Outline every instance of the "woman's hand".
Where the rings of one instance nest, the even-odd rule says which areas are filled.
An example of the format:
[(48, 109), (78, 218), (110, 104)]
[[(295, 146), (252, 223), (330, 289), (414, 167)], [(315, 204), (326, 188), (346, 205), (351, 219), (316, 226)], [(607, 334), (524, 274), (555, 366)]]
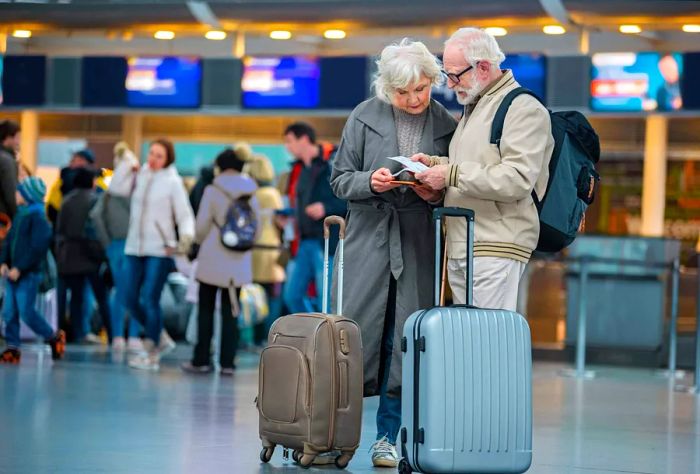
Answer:
[(413, 189), (418, 196), (424, 200), (429, 203), (436, 203), (442, 200), (443, 196), (443, 191), (434, 190), (422, 184), (414, 186)]
[(371, 187), (374, 192), (378, 193), (382, 193), (396, 188), (400, 186), (400, 184), (395, 184), (389, 183), (395, 179), (390, 170), (386, 168), (381, 168), (374, 172), (371, 177)]

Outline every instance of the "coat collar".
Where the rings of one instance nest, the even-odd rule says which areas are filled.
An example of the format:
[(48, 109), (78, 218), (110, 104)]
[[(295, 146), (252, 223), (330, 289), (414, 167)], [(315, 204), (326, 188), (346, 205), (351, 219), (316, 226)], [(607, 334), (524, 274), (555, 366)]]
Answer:
[(493, 96), (498, 94), (506, 88), (511, 85), (515, 83), (515, 79), (511, 70), (505, 70), (505, 71), (501, 78), (493, 84), (490, 85), (488, 89), (482, 96)]
[[(365, 103), (365, 107), (360, 110), (356, 118), (380, 135), (384, 137), (396, 137), (396, 128), (391, 105), (375, 97)], [(450, 134), (454, 131), (456, 125), (454, 120), (447, 120), (449, 113), (444, 110), (434, 99), (431, 99), (426, 126), (426, 131), (430, 130), (429, 124), (432, 124), (432, 129), (433, 141)]]

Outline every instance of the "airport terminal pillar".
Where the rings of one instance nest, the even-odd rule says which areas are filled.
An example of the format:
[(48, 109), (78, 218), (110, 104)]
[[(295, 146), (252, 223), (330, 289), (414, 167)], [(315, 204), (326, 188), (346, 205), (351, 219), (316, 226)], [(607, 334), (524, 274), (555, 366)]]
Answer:
[(646, 120), (643, 178), (641, 220), (641, 235), (649, 237), (659, 237), (663, 235), (664, 229), (664, 216), (666, 200), (667, 150), (668, 118), (661, 115), (649, 115)]
[(140, 156), (143, 142), (143, 116), (140, 114), (125, 114), (122, 118), (122, 140), (126, 142), (134, 153), (138, 156)]
[(20, 158), (22, 163), (29, 168), (32, 172), (36, 172), (37, 166), (38, 145), (39, 133), (39, 120), (37, 111), (28, 110), (21, 112), (20, 120), (21, 133), (20, 150)]

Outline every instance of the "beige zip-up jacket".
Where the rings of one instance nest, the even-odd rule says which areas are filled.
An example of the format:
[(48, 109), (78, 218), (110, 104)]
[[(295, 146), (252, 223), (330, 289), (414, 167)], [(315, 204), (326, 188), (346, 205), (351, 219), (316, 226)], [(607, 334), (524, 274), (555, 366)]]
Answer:
[[(518, 96), (513, 102), (506, 116), (500, 147), (490, 144), (491, 125), (496, 112), (506, 94), (519, 86), (508, 69), (502, 77), (488, 88), (469, 115), (465, 115), (458, 125), (450, 144), (449, 157), (435, 160), (435, 164), (447, 162), (445, 205), (475, 210), (475, 234), (474, 257), (489, 256), (507, 258), (527, 263), (537, 244), (539, 233), (539, 217), (531, 195), (533, 188), (540, 197), (544, 195), (548, 178), (548, 164), (554, 147), (549, 112), (534, 98), (527, 95)], [(447, 224), (447, 246), (449, 259), (466, 259), (466, 224), (464, 219), (449, 218)]]

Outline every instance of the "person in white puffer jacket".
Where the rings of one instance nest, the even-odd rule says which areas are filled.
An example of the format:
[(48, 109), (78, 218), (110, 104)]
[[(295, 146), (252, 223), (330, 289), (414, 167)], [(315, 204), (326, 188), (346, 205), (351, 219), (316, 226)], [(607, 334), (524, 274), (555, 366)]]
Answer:
[(194, 216), (181, 178), (174, 165), (175, 155), (172, 143), (164, 138), (151, 142), (147, 162), (138, 173), (132, 197), (129, 227), (125, 248), (126, 260), (125, 272), (130, 278), (125, 290), (124, 305), (133, 315), (142, 311), (146, 318), (146, 340), (144, 344), (148, 354), (130, 360), (131, 367), (148, 370), (158, 370), (161, 351), (159, 345), (163, 322), (160, 299), (168, 274), (173, 267), (171, 256), (177, 253), (186, 253), (194, 238)]

